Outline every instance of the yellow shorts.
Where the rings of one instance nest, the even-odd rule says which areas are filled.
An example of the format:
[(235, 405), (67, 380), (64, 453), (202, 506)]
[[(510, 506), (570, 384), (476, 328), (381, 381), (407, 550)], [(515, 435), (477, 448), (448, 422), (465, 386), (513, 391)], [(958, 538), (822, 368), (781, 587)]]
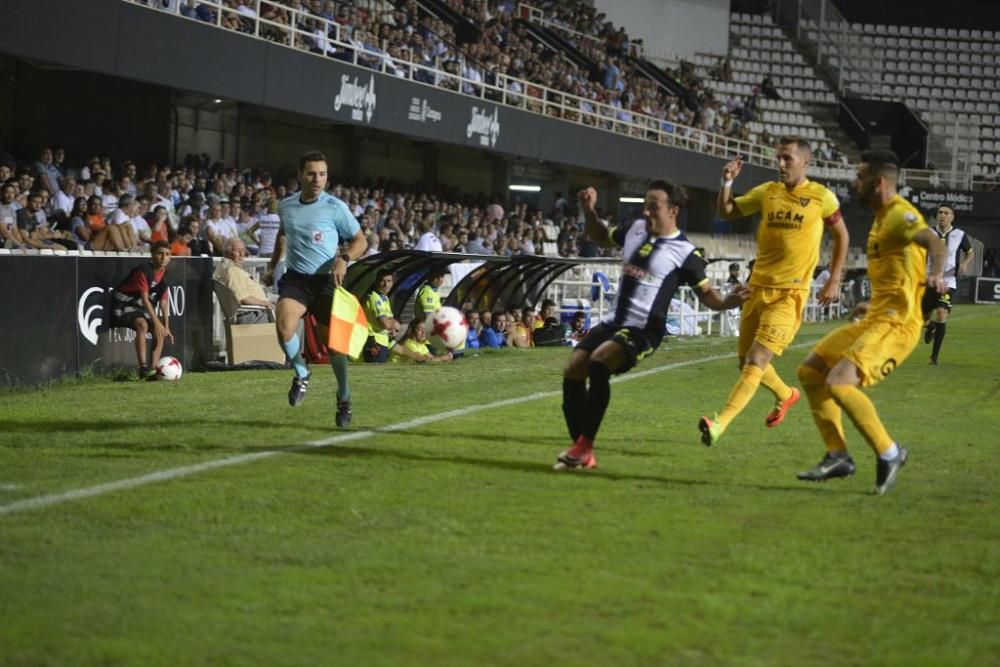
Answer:
[(859, 370), (862, 386), (866, 387), (874, 385), (889, 375), (909, 356), (920, 340), (921, 327), (887, 320), (863, 320), (836, 329), (825, 336), (813, 350), (831, 370), (843, 358), (849, 359)]
[(748, 353), (752, 344), (756, 340), (776, 355), (780, 356), (793, 339), (801, 325), (808, 294), (807, 290), (760, 287), (755, 286), (749, 299), (744, 303), (741, 314), (738, 348), (738, 356), (745, 357)]

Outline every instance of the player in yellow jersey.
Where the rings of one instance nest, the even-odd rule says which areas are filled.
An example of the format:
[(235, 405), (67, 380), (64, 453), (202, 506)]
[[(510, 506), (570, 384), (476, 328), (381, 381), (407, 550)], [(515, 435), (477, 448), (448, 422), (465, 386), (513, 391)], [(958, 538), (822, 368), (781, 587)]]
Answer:
[(842, 423), (842, 411), (846, 412), (876, 454), (876, 493), (883, 494), (892, 487), (901, 468), (907, 461), (908, 451), (892, 439), (881, 422), (872, 403), (858, 387), (870, 387), (888, 376), (909, 356), (920, 340), (923, 321), (921, 306), (928, 250), (931, 256), (931, 268), (927, 273), (926, 286), (940, 294), (948, 290), (943, 276), (946, 247), (916, 209), (895, 191), (899, 170), (897, 157), (890, 151), (872, 151), (862, 153), (854, 186), (860, 202), (876, 213), (867, 240), (868, 272), (872, 288), (872, 296), (864, 318), (836, 329), (821, 340), (798, 368), (798, 376), (807, 395), (815, 422), (826, 444), (827, 454), (813, 469), (798, 474), (799, 480), (814, 481), (851, 476), (856, 468), (847, 450)]
[(807, 141), (797, 137), (781, 137), (777, 149), (779, 180), (763, 183), (740, 197), (733, 197), (732, 186), (744, 163), (739, 158), (726, 164), (722, 173), (722, 185), (717, 202), (720, 215), (729, 219), (760, 213), (761, 218), (757, 233), (757, 254), (749, 283), (752, 294), (742, 307), (738, 345), (740, 377), (731, 391), (723, 410), (712, 419), (704, 415), (699, 421), (702, 442), (707, 446), (715, 444), (732, 421), (745, 407), (762, 383), (775, 397), (775, 405), (764, 421), (770, 429), (782, 422), (788, 409), (800, 398), (799, 390), (786, 386), (770, 362), (775, 355), (780, 356), (798, 331), (809, 294), (813, 272), (816, 267), (824, 226), (835, 239), (829, 279), (818, 294), (819, 304), (828, 305), (839, 296), (840, 278), (846, 257), (849, 239), (836, 196), (825, 187), (806, 178), (812, 151)]

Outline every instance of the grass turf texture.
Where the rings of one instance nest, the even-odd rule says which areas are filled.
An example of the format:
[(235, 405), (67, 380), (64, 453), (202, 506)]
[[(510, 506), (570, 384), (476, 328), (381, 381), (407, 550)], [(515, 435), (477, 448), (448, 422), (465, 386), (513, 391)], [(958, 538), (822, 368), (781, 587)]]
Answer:
[[(599, 471), (555, 474), (549, 467), (568, 442), (556, 395), (307, 451), (290, 448), (335, 435), (333, 372), (318, 367), (305, 404), (293, 411), (286, 403), (288, 372), (187, 374), (178, 385), (84, 380), (0, 396), (0, 504), (249, 452), (289, 447), (279, 456), (143, 487), (0, 516), (0, 664), (535, 665), (784, 665), (992, 664), (1000, 660), (1000, 531), (996, 517), (998, 371), (994, 348), (1000, 308), (962, 306), (951, 320), (939, 367), (926, 366), (929, 347), (922, 345), (893, 376), (870, 392), (891, 433), (913, 451), (896, 487), (886, 497), (873, 497), (874, 458), (852, 426), (846, 426), (859, 474), (819, 486), (798, 482), (793, 475), (820, 460), (823, 450), (804, 399), (777, 430), (763, 427), (771, 398), (763, 388), (716, 448), (701, 447), (695, 422), (701, 414), (720, 408), (737, 375), (734, 358), (698, 363), (617, 384), (598, 444)], [(500, 352), (441, 366), (351, 366), (356, 426), (363, 430), (464, 406), (559, 389), (566, 349)], [(733, 352), (734, 340), (672, 341), (641, 365), (640, 370)], [(776, 364), (788, 381), (809, 347), (796, 347)], [(804, 326), (797, 342), (816, 341), (831, 325)]]

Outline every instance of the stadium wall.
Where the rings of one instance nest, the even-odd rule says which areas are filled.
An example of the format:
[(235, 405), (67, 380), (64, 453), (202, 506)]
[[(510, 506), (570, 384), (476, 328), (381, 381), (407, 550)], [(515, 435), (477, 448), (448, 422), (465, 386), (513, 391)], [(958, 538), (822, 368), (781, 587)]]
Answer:
[[(22, 255), (8, 254), (0, 262), (0, 284), (17, 288), (5, 289), (0, 299), (0, 386), (31, 386), (62, 377), (78, 375), (87, 370), (108, 371), (135, 365), (134, 331), (109, 327), (111, 289), (135, 267), (148, 261), (148, 257), (130, 256), (99, 257), (31, 254)], [(176, 341), (166, 346), (165, 353), (181, 358), (189, 369), (198, 369), (211, 359), (212, 351), (212, 260), (205, 258), (176, 258), (168, 268), (170, 327)]]

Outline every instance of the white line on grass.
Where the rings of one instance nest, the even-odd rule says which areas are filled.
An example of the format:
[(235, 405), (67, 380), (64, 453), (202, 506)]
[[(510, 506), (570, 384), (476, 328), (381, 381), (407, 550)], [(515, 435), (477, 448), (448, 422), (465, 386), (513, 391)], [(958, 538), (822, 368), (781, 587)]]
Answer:
[[(187, 466), (168, 469), (140, 476), (58, 493), (28, 498), (0, 506), (0, 515), (13, 514), (143, 486), (154, 483), (172, 480), (219, 468), (243, 464), (273, 457), (281, 454), (297, 452), (314, 448), (321, 448), (345, 442), (366, 439), (380, 433), (401, 431), (431, 423), (494, 409), (561, 395), (561, 390), (541, 392), (479, 405), (474, 405), (425, 416), (369, 430), (340, 434), (294, 447), (238, 455)], [(735, 358), (734, 352), (678, 362), (628, 374), (612, 379), (613, 384), (628, 381), (691, 365)], [(795, 344), (789, 347), (803, 347), (816, 342)]]

